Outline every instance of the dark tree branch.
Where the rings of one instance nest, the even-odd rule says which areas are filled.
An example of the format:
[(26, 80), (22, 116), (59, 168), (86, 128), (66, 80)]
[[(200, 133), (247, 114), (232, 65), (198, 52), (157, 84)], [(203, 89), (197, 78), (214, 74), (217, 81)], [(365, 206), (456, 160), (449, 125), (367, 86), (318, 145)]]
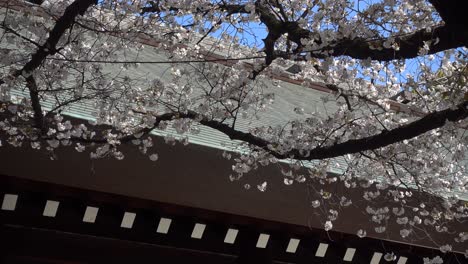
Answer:
[(338, 86), (329, 84), (330, 85), (326, 85), (326, 87), (335, 92), (338, 96), (339, 97), (343, 97), (344, 101), (345, 100), (347, 107), (349, 111), (353, 111), (353, 110), (349, 97), (346, 93), (343, 93), (342, 88), (341, 90)]
[[(330, 56), (349, 56), (358, 59), (365, 59), (370, 58), (374, 60), (387, 61), (398, 59), (407, 59), (417, 57), (420, 50), (426, 41), (430, 42), (429, 47), (428, 54), (432, 54), (451, 49), (468, 46), (468, 28), (467, 17), (464, 13), (459, 17), (461, 13), (459, 4), (452, 4), (460, 1), (444, 1), (432, 0), (431, 2), (437, 3), (443, 7), (435, 8), (442, 11), (441, 17), (446, 17), (446, 25), (435, 26), (429, 30), (422, 29), (409, 34), (398, 36), (391, 36), (399, 46), (398, 50), (391, 48), (385, 48), (383, 43), (387, 41), (387, 37), (375, 40), (370, 40), (362, 38), (346, 39), (342, 39), (321, 48), (319, 50), (310, 52), (311, 57), (324, 58), (322, 51), (328, 51)], [(256, 11), (259, 15), (261, 20), (267, 27), (270, 34), (280, 36), (288, 32), (288, 38), (293, 41), (300, 47), (302, 46), (301, 39), (307, 39), (315, 36), (312, 31), (300, 27), (298, 23), (294, 21), (281, 21), (263, 5), (259, 2), (256, 3)], [(316, 40), (317, 44), (323, 42), (321, 39)], [(301, 47), (296, 52), (302, 52)], [(453, 25), (457, 26), (456, 31)]]
[[(454, 0), (443, 1), (437, 0), (429, 0), (434, 6), (446, 23), (445, 25), (441, 25), (435, 26), (429, 30), (423, 29), (407, 34), (399, 36), (391, 36), (399, 46), (399, 49), (385, 48), (382, 44), (389, 39), (385, 38), (372, 40), (361, 38), (356, 38), (352, 39), (346, 38), (342, 39), (313, 51), (309, 51), (311, 56), (317, 58), (324, 58), (328, 56), (349, 56), (358, 59), (370, 59), (382, 61), (388, 61), (398, 59), (407, 59), (417, 57), (420, 50), (423, 46), (425, 42), (430, 42), (429, 47), (428, 54), (432, 54), (451, 49), (468, 46), (468, 26), (467, 17), (462, 10), (460, 1)], [(271, 7), (260, 1), (257, 1), (255, 11), (259, 16), (262, 23), (266, 25), (269, 34), (265, 41), (266, 64), (268, 65), (277, 57), (285, 57), (284, 55), (278, 56), (281, 52), (275, 51), (274, 48), (275, 41), (282, 35), (288, 32), (288, 38), (300, 47), (294, 52), (298, 54), (304, 51), (302, 47), (301, 39), (307, 39), (315, 37), (316, 43), (323, 43), (312, 31), (300, 27), (298, 22), (285, 20), (281, 19), (271, 11)], [(245, 9), (245, 5), (239, 5), (217, 4), (206, 8), (211, 9), (216, 8), (229, 14), (238, 13), (248, 13)], [(171, 7), (169, 10), (161, 10), (159, 1), (155, 1), (151, 6), (144, 8), (144, 12), (178, 11), (180, 9)], [(282, 4), (278, 2), (272, 1), (276, 7)], [(322, 51), (328, 51), (328, 55), (324, 55)]]
[(24, 73), (30, 73), (39, 67), (48, 55), (52, 55), (56, 53), (56, 47), (60, 39), (63, 35), (67, 29), (71, 27), (75, 19), (79, 15), (83, 15), (90, 6), (97, 4), (97, 0), (76, 0), (67, 7), (63, 15), (57, 20), (55, 25), (49, 34), (49, 37), (46, 41), (32, 56), (30, 61), (20, 70), (20, 74)]
[(4, 29), (6, 33), (9, 33), (14, 35), (19, 38), (36, 46), (36, 47), (40, 47), (40, 44), (31, 39), (24, 36), (13, 30), (7, 26), (6, 26), (4, 22), (0, 27)]
[[(429, 30), (424, 29), (408, 34), (400, 36), (392, 36), (399, 46), (398, 50), (391, 48), (385, 48), (383, 44), (389, 39), (385, 38), (370, 40), (362, 38), (346, 39), (337, 40), (333, 43), (315, 50), (309, 51), (311, 57), (320, 58), (343, 56), (349, 56), (356, 59), (369, 59), (383, 61), (388, 61), (398, 59), (408, 59), (417, 57), (420, 50), (423, 46), (425, 41), (429, 41), (429, 47), (428, 54), (432, 54), (451, 49), (468, 46), (468, 31), (466, 28), (459, 31), (454, 31), (453, 28), (446, 25), (441, 25), (433, 27)], [(302, 46), (301, 39), (312, 38), (313, 32), (300, 28), (296, 22), (288, 22), (286, 27), (289, 38), (299, 46)], [(324, 55), (322, 51), (328, 51), (328, 55)], [(316, 40), (317, 43), (321, 43), (321, 40)], [(297, 50), (301, 52), (302, 48)]]
[[(141, 138), (141, 136), (137, 137), (136, 134), (144, 135), (148, 135), (150, 133), (159, 126), (161, 122), (173, 120), (177, 115), (176, 113), (168, 113), (157, 116), (156, 119), (155, 123), (150, 127), (146, 127), (130, 135), (123, 136), (118, 139), (121, 143), (127, 143), (133, 140), (135, 140)], [(77, 137), (73, 137), (70, 139), (74, 142), (83, 143), (89, 144), (87, 143), (95, 143), (102, 144), (107, 143), (107, 139), (99, 138), (87, 138)]]
[(27, 0), (27, 2), (33, 3), (39, 5), (40, 5), (45, 1), (43, 0)]
[(466, 30), (468, 23), (468, 17), (466, 13), (466, 8), (462, 8), (464, 2), (466, 1), (460, 0), (429, 0), (429, 1), (437, 11), (445, 23), (450, 26), (462, 30)]
[[(429, 30), (423, 29), (407, 34), (399, 36), (391, 36), (399, 46), (399, 49), (385, 48), (382, 44), (389, 39), (385, 38), (372, 40), (361, 38), (356, 38), (352, 39), (346, 38), (342, 39), (313, 51), (309, 51), (311, 56), (317, 58), (324, 58), (327, 56), (349, 56), (358, 59), (370, 59), (382, 61), (388, 61), (398, 59), (407, 59), (417, 57), (420, 50), (423, 46), (425, 42), (430, 42), (429, 47), (428, 54), (432, 54), (451, 49), (468, 46), (468, 16), (465, 15), (459, 0), (449, 0), (445, 1), (437, 0), (430, 0), (445, 22), (445, 25), (441, 25), (435, 26)], [(270, 38), (265, 39), (266, 62), (268, 66), (275, 57), (286, 57), (276, 55), (282, 53), (271, 49), (277, 40), (283, 34), (288, 33), (288, 38), (300, 47), (296, 51), (297, 54), (303, 52), (301, 40), (315, 37), (316, 43), (323, 43), (312, 31), (300, 27), (298, 22), (285, 20), (281, 19), (271, 11), (271, 7), (260, 1), (257, 1), (255, 11), (259, 15), (261, 22), (265, 24), (268, 29)], [(245, 5), (239, 5), (218, 4), (209, 7), (205, 10), (216, 8), (229, 14), (238, 13), (248, 13), (245, 9)], [(180, 9), (171, 7), (169, 10), (161, 10), (159, 1), (154, 1), (150, 7), (145, 7), (144, 12), (178, 11)], [(281, 7), (281, 3), (277, 1), (271, 1), (277, 8)], [(322, 51), (328, 51), (328, 55), (324, 55)]]
[[(307, 160), (324, 159), (381, 148), (396, 143), (416, 137), (434, 129), (444, 126), (447, 121), (455, 122), (466, 119), (468, 115), (468, 100), (453, 108), (431, 113), (414, 122), (364, 138), (350, 140), (325, 147), (321, 146), (310, 150), (307, 156), (294, 149), (285, 153), (277, 152), (270, 142), (252, 134), (236, 130), (231, 126), (221, 122), (204, 118), (199, 121), (200, 115), (194, 112), (180, 113), (169, 113), (158, 116), (153, 127), (142, 129), (141, 133), (147, 134), (159, 126), (160, 122), (172, 120), (176, 118), (186, 118), (198, 120), (200, 124), (217, 130), (225, 134), (232, 140), (239, 140), (264, 150), (279, 159), (293, 158), (299, 160)], [(416, 57), (424, 41), (430, 41), (429, 54), (445, 50), (466, 46), (468, 42), (468, 30), (459, 26), (462, 18), (452, 19), (448, 13), (454, 7), (444, 6), (445, 1), (431, 1), (447, 24), (434, 27), (430, 31), (422, 30), (403, 36), (393, 36), (399, 45), (399, 50), (383, 48), (384, 39), (370, 41), (362, 38), (348, 39), (343, 39), (320, 49), (330, 51), (328, 56), (349, 56), (360, 59), (365, 59), (369, 58), (383, 61), (404, 58), (411, 58)], [(63, 15), (57, 21), (44, 45), (40, 46), (21, 70), (16, 71), (13, 75), (17, 77), (21, 75), (25, 76), (30, 93), (36, 126), (44, 123), (37, 86), (31, 73), (43, 63), (47, 56), (55, 54), (57, 44), (67, 29), (71, 27), (78, 15), (83, 15), (90, 6), (97, 4), (97, 0), (75, 0), (71, 5), (67, 7)], [(301, 28), (297, 22), (282, 21), (266, 6), (257, 0), (255, 9), (261, 21), (267, 26), (269, 33), (265, 41), (266, 62), (263, 69), (269, 65), (275, 58), (274, 46), (279, 37), (287, 33), (290, 40), (301, 46), (301, 38), (311, 38), (313, 34), (311, 31)], [(229, 13), (248, 13), (242, 5), (221, 5), (210, 7), (217, 8)], [(120, 138), (121, 142), (126, 142), (136, 138), (133, 134)], [(151, 11), (149, 8), (146, 12), (163, 12), (168, 10), (161, 10), (156, 4)], [(310, 50), (312, 56), (319, 57), (323, 55)], [(454, 25), (462, 31), (453, 33)], [(85, 139), (73, 139), (79, 141), (90, 142)], [(92, 142), (99, 142), (99, 139), (91, 139)], [(297, 49), (298, 54), (303, 51), (301, 49)], [(101, 143), (105, 143), (106, 139), (101, 139)]]
[[(26, 79), (26, 86), (29, 90), (32, 108), (34, 112), (35, 125), (44, 132), (44, 117), (42, 111), (37, 84), (32, 75), (34, 70), (36, 70), (44, 61), (48, 55), (54, 55), (57, 51), (56, 46), (66, 30), (70, 28), (78, 15), (83, 15), (90, 6), (97, 4), (97, 0), (76, 0), (66, 8), (64, 14), (57, 20), (55, 25), (49, 34), (49, 37), (43, 45), (39, 46), (37, 51), (31, 56), (31, 60), (24, 65), (22, 69), (17, 70), (12, 74), (15, 78), (23, 75)], [(4, 81), (0, 79), (0, 84), (4, 84)]]
[(160, 6), (160, 1), (158, 0), (156, 1), (150, 1), (148, 2), (148, 6), (142, 8), (141, 13), (141, 14), (152, 13), (160, 13), (166, 11), (178, 11), (178, 9), (172, 7), (167, 10), (163, 10)]
[[(444, 126), (447, 121), (456, 122), (468, 118), (468, 100), (453, 108), (431, 113), (418, 120), (391, 130), (384, 131), (379, 134), (363, 138), (350, 140), (329, 146), (312, 149), (306, 157), (297, 150), (292, 150), (287, 153), (279, 153), (270, 147), (272, 143), (249, 133), (238, 131), (225, 124), (212, 120), (201, 119), (200, 123), (205, 126), (215, 129), (225, 134), (232, 140), (239, 140), (260, 148), (268, 152), (277, 158), (281, 159), (292, 158), (298, 160), (308, 160), (325, 159), (381, 148), (396, 143), (416, 137), (434, 129)], [(190, 112), (191, 113), (179, 115), (182, 118), (189, 118), (194, 119), (198, 116), (196, 113)]]
[[(162, 121), (169, 121), (182, 118), (196, 120), (202, 125), (216, 130), (226, 135), (232, 140), (242, 141), (267, 152), (278, 159), (314, 160), (318, 160), (332, 158), (342, 156), (348, 154), (361, 153), (365, 151), (378, 149), (393, 144), (414, 138), (432, 130), (439, 128), (445, 125), (447, 121), (456, 122), (468, 118), (468, 100), (452, 108), (431, 113), (418, 120), (390, 130), (383, 131), (378, 134), (358, 139), (354, 139), (324, 147), (320, 146), (310, 150), (306, 156), (296, 149), (291, 150), (285, 153), (280, 153), (274, 149), (274, 143), (249, 133), (236, 130), (228, 124), (202, 117), (198, 113), (191, 111), (183, 113), (166, 113), (161, 115), (155, 116), (156, 120), (152, 127), (144, 128), (133, 134), (120, 137), (119, 142), (125, 143), (138, 138), (134, 134), (142, 134), (146, 135), (158, 127)], [(107, 143), (107, 139), (103, 138), (90, 138), (72, 137), (71, 141), (89, 144), (94, 143), (102, 144)]]
[[(207, 7), (202, 10), (198, 10), (198, 12), (204, 12), (211, 9), (215, 9), (215, 8), (231, 14), (239, 13), (246, 14), (250, 13), (245, 10), (244, 5), (234, 4), (217, 4), (215, 5), (211, 5), (205, 6)], [(162, 8), (159, 0), (155, 1), (150, 1), (147, 6), (142, 8), (141, 13), (141, 14), (152, 13), (159, 13), (157, 14), (164, 12), (176, 12), (180, 10), (180, 8), (174, 7)]]
[[(444, 126), (447, 121), (456, 122), (468, 118), (468, 100), (456, 106), (454, 109), (448, 109), (431, 113), (418, 120), (390, 130), (383, 131), (378, 134), (358, 139), (354, 139), (324, 147), (320, 146), (313, 149), (306, 155), (302, 154), (299, 150), (294, 149), (284, 153), (277, 152), (272, 145), (273, 143), (250, 133), (239, 131), (227, 124), (218, 121), (200, 117), (198, 113), (191, 111), (184, 113), (167, 113), (162, 115), (156, 116), (156, 122), (153, 127), (143, 129), (141, 132), (146, 134), (158, 127), (161, 121), (168, 121), (179, 118), (186, 118), (194, 120), (198, 120), (201, 125), (214, 129), (226, 135), (232, 140), (238, 140), (262, 149), (278, 159), (285, 159), (290, 158), (298, 160), (318, 160), (332, 158), (342, 156), (348, 154), (360, 153), (365, 151), (378, 149), (393, 144), (414, 138), (432, 130)], [(73, 140), (86, 143), (105, 143), (106, 139), (82, 139), (78, 138)], [(119, 139), (123, 143), (135, 139), (135, 135), (129, 135)]]
[(27, 77), (26, 78), (26, 86), (29, 90), (30, 94), (31, 103), (34, 114), (34, 121), (36, 128), (40, 128), (41, 132), (47, 132), (45, 131), (44, 120), (44, 116), (42, 112), (42, 107), (40, 103), (39, 94), (37, 84), (33, 76), (29, 76)]
[[(454, 32), (452, 28), (446, 25), (433, 27), (430, 31), (423, 29), (407, 35), (394, 38), (399, 47), (398, 51), (392, 48), (384, 48), (383, 43), (388, 39), (382, 39), (374, 41), (369, 41), (360, 38), (352, 39), (344, 39), (339, 41), (335, 44), (321, 49), (332, 51), (329, 56), (339, 56), (344, 55), (359, 59), (365, 59), (370, 58), (374, 60), (387, 61), (397, 59), (407, 59), (417, 57), (420, 49), (423, 45), (425, 41), (430, 41), (428, 54), (432, 54), (451, 49), (462, 47), (468, 45), (468, 31), (464, 30), (460, 32)], [(313, 57), (315, 52), (311, 52)]]
[[(370, 58), (374, 60), (387, 61), (397, 59), (405, 59), (417, 57), (420, 49), (423, 45), (425, 41), (430, 41), (428, 54), (433, 54), (442, 51), (461, 47), (468, 46), (468, 20), (465, 12), (460, 9), (461, 1), (451, 0), (446, 1), (430, 0), (439, 12), (446, 23), (446, 25), (435, 26), (429, 30), (424, 29), (402, 36), (392, 36), (399, 47), (398, 51), (392, 48), (384, 48), (383, 43), (389, 39), (385, 38), (371, 41), (362, 38), (346, 39), (341, 39), (330, 45), (323, 47), (316, 52), (312, 51), (310, 56), (320, 58), (324, 57), (321, 51), (329, 51), (329, 56), (349, 56), (358, 59), (365, 59)], [(314, 32), (301, 28), (297, 22), (288, 22), (283, 24), (291, 40), (295, 42), (298, 46), (302, 46), (301, 39), (312, 37)], [(262, 20), (266, 25), (270, 22), (266, 20)], [(320, 43), (323, 41), (319, 39), (315, 42)], [(272, 15), (269, 19), (275, 19)]]

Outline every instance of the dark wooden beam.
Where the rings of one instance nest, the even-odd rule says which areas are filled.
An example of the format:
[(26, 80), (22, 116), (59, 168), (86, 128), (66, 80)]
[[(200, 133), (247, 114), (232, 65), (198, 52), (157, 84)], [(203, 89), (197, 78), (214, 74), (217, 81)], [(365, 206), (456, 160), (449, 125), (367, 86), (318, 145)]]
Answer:
[(155, 244), (141, 243), (125, 240), (95, 236), (38, 228), (33, 228), (17, 225), (3, 225), (0, 229), (2, 235), (0, 239), (6, 250), (2, 253), (2, 263), (9, 264), (16, 263), (67, 263), (71, 264), (98, 263), (197, 263), (212, 263), (229, 264), (234, 262), (235, 256), (226, 255), (167, 246), (160, 246)]
[[(207, 263), (230, 263), (235, 260), (239, 263), (308, 263), (312, 262), (341, 263), (347, 248), (356, 248), (356, 254), (351, 263), (369, 263), (375, 252), (385, 253), (390, 252), (409, 258), (407, 263), (422, 263), (422, 256), (441, 255), (437, 250), (369, 238), (360, 239), (356, 236), (337, 232), (326, 232), (322, 230), (299, 227), (280, 223), (170, 204), (166, 204), (128, 197), (68, 187), (5, 176), (0, 176), (0, 200), (5, 193), (18, 195), (15, 211), (0, 210), (0, 223), (2, 227), (0, 236), (1, 244), (9, 244), (10, 248), (6, 251), (9, 258), (38, 257), (61, 259), (66, 249), (60, 250), (62, 245), (68, 248), (76, 248), (76, 244), (82, 245), (82, 250), (91, 256), (96, 254), (96, 248), (106, 248), (102, 253), (102, 259), (113, 253), (117, 256), (122, 255), (121, 260), (126, 259), (123, 252), (132, 252), (133, 248), (139, 248), (143, 257), (150, 253), (162, 256), (180, 255), (183, 260), (185, 252), (198, 252), (191, 259)], [(42, 215), (47, 200), (55, 200), (60, 202), (56, 217), (46, 217)], [(82, 221), (86, 206), (94, 206), (99, 208), (95, 223), (86, 223)], [(123, 215), (127, 211), (137, 213), (132, 229), (120, 228)], [(160, 217), (173, 219), (168, 234), (160, 234), (156, 232)], [(190, 238), (195, 222), (207, 225), (202, 239)], [(234, 228), (239, 230), (236, 242), (231, 245), (223, 242), (228, 228)], [(301, 241), (296, 253), (285, 252), (290, 238), (299, 238)], [(256, 243), (260, 233), (270, 234), (266, 249), (256, 248)], [(324, 257), (314, 256), (321, 242), (329, 245)], [(446, 263), (455, 263), (454, 258), (462, 259), (461, 254), (445, 254)], [(33, 248), (42, 248), (47, 253), (41, 254)], [(69, 252), (68, 256), (74, 256), (76, 252)], [(75, 262), (83, 259), (70, 259)], [(50, 237), (56, 237), (52, 242)], [(20, 237), (26, 240), (19, 241)]]

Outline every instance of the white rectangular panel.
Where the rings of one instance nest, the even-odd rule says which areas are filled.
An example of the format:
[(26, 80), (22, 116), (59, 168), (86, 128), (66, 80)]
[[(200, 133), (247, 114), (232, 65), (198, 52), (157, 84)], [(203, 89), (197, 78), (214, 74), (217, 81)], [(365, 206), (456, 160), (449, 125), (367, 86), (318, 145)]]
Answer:
[(172, 220), (172, 219), (162, 217), (159, 222), (159, 224), (157, 230), (158, 233), (167, 234), (169, 230)]
[(204, 224), (196, 223), (192, 232), (191, 237), (197, 239), (201, 239), (203, 235), (206, 225)]
[(90, 206), (87, 206), (83, 219), (83, 222), (92, 223), (94, 223), (96, 220), (99, 208)]
[(43, 213), (43, 216), (51, 217), (55, 217), (59, 206), (59, 202), (57, 201), (47, 200)]
[(264, 233), (260, 234), (256, 245), (257, 248), (266, 248), (266, 246), (267, 246), (270, 235), (268, 234), (262, 234)]
[(401, 255), (397, 263), (398, 264), (406, 264), (407, 260), (407, 258), (402, 256)]
[(1, 209), (4, 210), (13, 211), (16, 209), (16, 205), (18, 197), (18, 195), (12, 194), (5, 194), (3, 200)]
[(286, 252), (291, 253), (295, 253), (300, 242), (300, 240), (299, 239), (291, 238), (289, 242), (287, 247)]
[(125, 212), (122, 220), (121, 227), (124, 228), (129, 228), (129, 229), (133, 227), (133, 224), (136, 217), (136, 214), (131, 212)]
[(354, 248), (347, 248), (347, 250), (343, 259), (345, 261), (351, 262), (353, 259), (354, 255), (356, 251), (356, 249)]
[(382, 256), (382, 253), (376, 252), (375, 252), (371, 260), (370, 264), (379, 264), (380, 260)]
[(234, 244), (238, 233), (238, 231), (237, 229), (233, 229), (229, 228), (227, 232), (223, 243)]
[(315, 256), (320, 257), (324, 257), (328, 248), (328, 244), (322, 243), (320, 243), (318, 248), (317, 249)]

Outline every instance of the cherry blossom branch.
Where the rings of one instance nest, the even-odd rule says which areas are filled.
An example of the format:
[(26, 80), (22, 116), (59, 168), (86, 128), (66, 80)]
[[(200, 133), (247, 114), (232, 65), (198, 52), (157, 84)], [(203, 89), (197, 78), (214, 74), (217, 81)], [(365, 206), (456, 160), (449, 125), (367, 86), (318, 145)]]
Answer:
[(15, 31), (7, 26), (5, 25), (7, 24), (3, 23), (0, 26), (0, 28), (3, 28), (7, 34), (8, 33), (9, 33), (14, 35), (21, 39), (34, 45), (37, 47), (40, 47), (40, 44), (31, 39), (24, 36)]
[[(447, 14), (452, 14), (459, 10), (458, 6), (454, 5), (454, 1), (440, 1), (434, 0), (430, 1), (441, 14), (444, 21), (447, 20), (445, 25), (438, 25), (428, 29), (423, 29), (401, 36), (392, 36), (384, 38), (373, 39), (357, 38), (343, 38), (312, 51), (307, 51), (311, 57), (320, 58), (324, 58), (330, 56), (349, 56), (358, 59), (370, 59), (382, 61), (388, 61), (398, 59), (407, 59), (417, 57), (421, 49), (427, 41), (428, 47), (427, 54), (433, 54), (442, 51), (462, 47), (468, 45), (468, 30), (466, 30), (467, 21), (463, 18), (459, 18), (453, 23), (454, 18)], [(304, 52), (302, 42), (303, 39), (315, 39), (315, 42), (320, 44), (324, 42), (315, 32), (302, 28), (298, 22), (279, 19), (278, 16), (271, 12), (271, 8), (259, 1), (255, 4), (255, 12), (259, 15), (261, 22), (267, 26), (270, 35), (265, 40), (265, 51), (267, 55), (267, 62), (276, 56), (275, 50), (271, 48), (280, 36), (287, 33), (289, 39), (298, 45), (297, 53)], [(244, 5), (221, 5), (208, 7), (209, 8), (217, 8), (230, 14), (235, 13), (247, 13)], [(383, 46), (389, 39), (393, 39), (399, 48), (387, 47)], [(162, 10), (156, 6), (152, 6), (154, 7), (145, 9), (146, 11), (161, 12)], [(455, 31), (452, 24), (457, 23), (459, 30)], [(325, 50), (328, 55), (323, 55)], [(462, 28), (460, 25), (466, 25)]]
[(52, 55), (56, 53), (56, 47), (61, 37), (62, 37), (66, 30), (70, 28), (74, 22), (75, 18), (79, 15), (83, 15), (90, 6), (97, 4), (97, 0), (76, 0), (66, 8), (64, 14), (56, 21), (55, 25), (51, 31), (50, 30), (49, 36), (45, 43), (33, 54), (30, 61), (20, 70), (20, 74), (24, 73), (28, 74), (32, 72), (40, 66), (47, 56)]
[[(249, 12), (245, 9), (245, 5), (235, 4), (228, 4), (222, 3), (224, 4), (208, 5), (202, 10), (202, 9), (196, 10), (199, 12), (204, 12), (211, 9), (215, 9), (215, 8), (223, 10), (228, 13), (232, 14), (239, 13), (248, 14)], [(142, 8), (141, 14), (152, 13), (158, 13), (170, 11), (175, 12), (179, 11), (180, 9), (176, 7), (163, 8), (161, 5), (160, 0), (156, 0), (158, 1), (149, 1), (148, 6)]]
[[(274, 143), (247, 132), (240, 131), (225, 123), (215, 120), (208, 119), (197, 113), (192, 111), (184, 113), (166, 113), (155, 117), (156, 121), (152, 127), (145, 128), (136, 133), (122, 137), (118, 139), (122, 144), (137, 138), (134, 134), (147, 134), (157, 128), (162, 121), (169, 121), (177, 119), (184, 118), (195, 120), (202, 125), (216, 130), (226, 135), (232, 140), (242, 141), (267, 152), (278, 159), (286, 159), (291, 158), (297, 160), (319, 160), (337, 157), (349, 154), (360, 153), (365, 151), (378, 149), (393, 144), (414, 138), (425, 133), (443, 126), (448, 122), (456, 122), (468, 118), (468, 100), (451, 109), (447, 109), (431, 113), (416, 121), (398, 127), (393, 129), (387, 130), (375, 135), (346, 141), (328, 146), (321, 146), (311, 149), (306, 155), (295, 148), (285, 153), (279, 152), (274, 149)], [(106, 143), (106, 139), (94, 139), (72, 138), (73, 141), (85, 143)]]
[(40, 129), (41, 129), (42, 132), (45, 132), (44, 123), (44, 116), (42, 112), (42, 107), (40, 103), (39, 94), (37, 84), (33, 76), (28, 76), (26, 79), (26, 86), (29, 90), (30, 94), (31, 103), (34, 114), (34, 122), (36, 127)]
[[(384, 43), (389, 39), (368, 40), (360, 38), (350, 39), (343, 39), (339, 40), (334, 44), (323, 47), (319, 51), (328, 51), (329, 56), (349, 56), (358, 59), (365, 59), (370, 58), (374, 60), (387, 61), (398, 59), (407, 59), (419, 56), (420, 49), (424, 46), (424, 42), (428, 42), (428, 47), (427, 54), (432, 54), (451, 49), (462, 47), (468, 45), (468, 31), (466, 30), (454, 33), (452, 27), (445, 25), (441, 25), (430, 28), (429, 30), (425, 29), (419, 30), (404, 36), (394, 38), (399, 47), (398, 49), (391, 48), (385, 48)], [(311, 52), (311, 57), (322, 57), (321, 53)]]
[[(44, 130), (44, 118), (40, 102), (37, 85), (35, 80), (32, 76), (33, 71), (35, 70), (43, 63), (47, 56), (55, 54), (57, 52), (56, 47), (60, 39), (67, 29), (71, 27), (75, 19), (79, 15), (83, 15), (90, 6), (97, 4), (97, 0), (76, 0), (66, 8), (64, 13), (56, 22), (54, 27), (49, 33), (49, 37), (43, 45), (39, 46), (36, 52), (32, 54), (31, 59), (24, 65), (22, 69), (16, 70), (12, 76), (16, 78), (22, 75), (26, 78), (26, 87), (29, 89), (31, 102), (36, 126), (42, 130)], [(4, 81), (0, 79), (0, 85), (4, 83)]]
[[(132, 134), (123, 136), (117, 139), (120, 143), (127, 143), (133, 140), (140, 138), (144, 135), (147, 135), (157, 128), (160, 124), (160, 123), (164, 121), (168, 121), (172, 120), (178, 116), (178, 114), (174, 113), (166, 113), (160, 115), (156, 117), (156, 120), (154, 124), (150, 127), (146, 127), (141, 129), (137, 132), (133, 133)], [(77, 137), (73, 137), (70, 139), (74, 142), (83, 143), (89, 144), (87, 143), (94, 143), (103, 144), (108, 142), (107, 139), (101, 138), (89, 138)], [(137, 137), (136, 135), (141, 135)]]
[(48, 60), (61, 61), (77, 63), (90, 63), (113, 64), (164, 64), (197, 63), (215, 62), (236, 61), (250, 60), (264, 58), (267, 56), (248, 56), (250, 57), (230, 58), (204, 59), (202, 60), (169, 60), (151, 61), (129, 60), (82, 60), (78, 59), (60, 58), (55, 57), (45, 58)]

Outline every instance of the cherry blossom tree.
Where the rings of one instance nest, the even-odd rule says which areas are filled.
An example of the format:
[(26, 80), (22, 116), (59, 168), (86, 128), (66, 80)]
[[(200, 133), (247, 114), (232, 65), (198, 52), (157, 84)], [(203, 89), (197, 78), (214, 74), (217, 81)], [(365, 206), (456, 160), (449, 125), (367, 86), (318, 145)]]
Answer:
[[(404, 239), (418, 232), (446, 232), (454, 235), (453, 244), (468, 241), (468, 233), (446, 228), (446, 222), (467, 220), (468, 208), (458, 195), (465, 193), (468, 182), (467, 164), (468, 70), (467, 66), (468, 20), (459, 1), (419, 0), (401, 1), (279, 0), (155, 0), (50, 0), (40, 1), (1, 0), (0, 51), (1, 144), (26, 145), (51, 152), (61, 146), (90, 151), (91, 158), (112, 157), (123, 159), (125, 154), (119, 148), (124, 144), (134, 144), (153, 161), (158, 159), (150, 133), (173, 128), (181, 136), (176, 139), (182, 141), (201, 127), (208, 127), (226, 135), (242, 151), (223, 154), (227, 158), (233, 157), (233, 181), (253, 170), (278, 162), (282, 163), (285, 183), (313, 181), (324, 187), (318, 188), (312, 206), (317, 207), (331, 199), (336, 199), (338, 207), (324, 212), (324, 229), (331, 230), (340, 208), (353, 203), (346, 197), (335, 197), (324, 186), (340, 184), (348, 188), (363, 188), (365, 200), (389, 199), (393, 204), (369, 205), (366, 211), (376, 226), (376, 232), (385, 232), (385, 222), (392, 221), (401, 226), (400, 233)], [(323, 96), (324, 101), (333, 101), (338, 107), (336, 112), (323, 114), (298, 108), (281, 110), (298, 113), (298, 118), (282, 124), (253, 126), (248, 129), (238, 128), (238, 119), (255, 117), (268, 110), (276, 98), (271, 86), (280, 89), (285, 77), (307, 89), (318, 84), (331, 96)], [(170, 81), (152, 75), (142, 79), (125, 76), (118, 70), (110, 71), (105, 67), (141, 69), (147, 64), (170, 65)], [(71, 118), (63, 113), (69, 106), (92, 101), (96, 106), (95, 121), (90, 123)], [(167, 57), (165, 61), (151, 61), (124, 55), (127, 49), (142, 50), (148, 45)], [(332, 158), (343, 158), (348, 164), (341, 175), (326, 174)], [(437, 197), (430, 201), (417, 200), (421, 193)], [(13, 91), (23, 91), (28, 95), (21, 98), (12, 96)], [(444, 253), (451, 250), (451, 245), (438, 245)], [(357, 230), (358, 236), (364, 236), (367, 230)], [(173, 136), (166, 136), (167, 141), (173, 142)], [(267, 182), (258, 188), (265, 190)]]

